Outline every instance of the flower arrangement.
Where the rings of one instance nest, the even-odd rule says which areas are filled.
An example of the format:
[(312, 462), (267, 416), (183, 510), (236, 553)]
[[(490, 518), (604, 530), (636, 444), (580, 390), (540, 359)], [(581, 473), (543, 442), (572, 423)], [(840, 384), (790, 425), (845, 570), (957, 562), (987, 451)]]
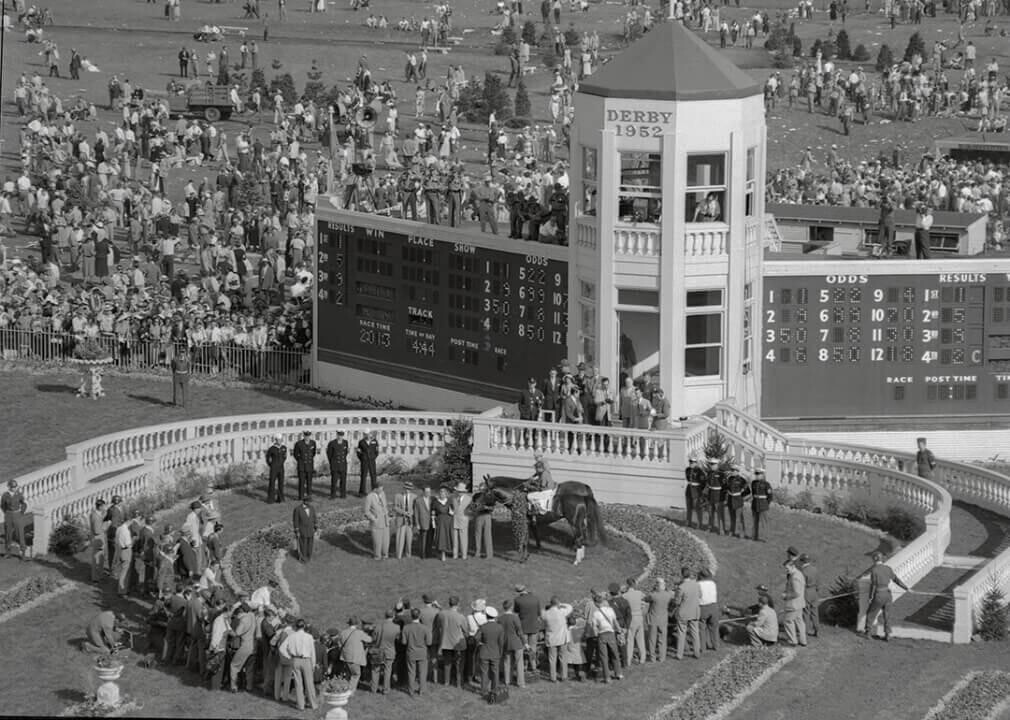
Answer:
[(118, 669), (122, 668), (123, 664), (111, 656), (105, 655), (99, 655), (94, 666), (103, 669)]
[(87, 361), (105, 361), (111, 359), (111, 352), (94, 338), (87, 338), (80, 342), (76, 343), (73, 349), (73, 357), (78, 360)]
[(353, 692), (354, 689), (348, 680), (341, 676), (335, 676), (326, 679), (320, 687), (321, 693), (326, 694), (347, 694)]

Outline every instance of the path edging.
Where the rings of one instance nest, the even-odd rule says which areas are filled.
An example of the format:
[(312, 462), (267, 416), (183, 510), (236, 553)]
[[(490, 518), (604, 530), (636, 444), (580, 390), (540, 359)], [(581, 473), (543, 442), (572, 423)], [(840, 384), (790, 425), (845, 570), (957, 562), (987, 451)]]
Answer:
[[(78, 582), (64, 579), (60, 579), (57, 587), (38, 596), (0, 615), (0, 625), (41, 605), (45, 604), (59, 596), (67, 593), (80, 586)], [(32, 576), (17, 583), (6, 593), (13, 592), (32, 581), (37, 576)]]

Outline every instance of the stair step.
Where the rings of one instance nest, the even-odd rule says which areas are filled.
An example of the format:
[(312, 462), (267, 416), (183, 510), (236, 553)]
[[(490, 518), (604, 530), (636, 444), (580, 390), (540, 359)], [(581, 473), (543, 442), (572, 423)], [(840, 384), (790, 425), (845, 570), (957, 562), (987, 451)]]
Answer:
[(989, 562), (989, 558), (974, 556), (966, 556), (944, 555), (941, 565), (943, 567), (959, 569), (977, 569)]
[(950, 631), (935, 630), (926, 628), (896, 624), (892, 626), (891, 637), (910, 639), (935, 641), (949, 644), (953, 643), (953, 633)]

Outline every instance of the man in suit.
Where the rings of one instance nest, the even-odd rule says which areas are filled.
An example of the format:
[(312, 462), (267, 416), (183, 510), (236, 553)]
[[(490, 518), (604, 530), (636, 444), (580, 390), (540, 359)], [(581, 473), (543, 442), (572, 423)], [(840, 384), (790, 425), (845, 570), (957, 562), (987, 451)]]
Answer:
[(420, 558), (427, 558), (429, 554), (432, 525), (432, 500), (430, 487), (425, 486), (420, 497), (416, 498), (413, 506), (414, 518), (413, 526), (418, 531), (419, 554)]
[(191, 369), (189, 348), (183, 346), (177, 346), (177, 350), (171, 364), (173, 387), (173, 405), (186, 408), (188, 403), (189, 389), (189, 381)]
[(806, 588), (803, 574), (797, 566), (799, 552), (791, 545), (787, 550), (787, 559), (784, 564), (786, 572), (786, 583), (783, 595), (784, 607), (782, 623), (788, 642), (792, 645), (806, 646), (807, 642), (804, 618)]
[(428, 670), (428, 649), (432, 642), (432, 629), (421, 622), (421, 611), (417, 608), (412, 608), (410, 615), (411, 621), (402, 628), (402, 636), (406, 654), (408, 694), (420, 695), (426, 691), (426, 686)]
[(661, 388), (657, 388), (654, 392), (651, 402), (655, 413), (653, 417), (653, 430), (662, 431), (666, 431), (670, 430), (669, 418), (671, 411), (671, 405), (669, 399), (665, 398), (665, 393)]
[(539, 420), (541, 410), (544, 405), (544, 395), (536, 386), (536, 379), (533, 377), (529, 377), (527, 387), (522, 392), (518, 403), (519, 407), (520, 419), (530, 421), (535, 421)]
[(254, 686), (254, 676), (252, 660), (255, 647), (256, 623), (254, 614), (244, 601), (236, 612), (233, 618), (231, 643), (233, 643), (234, 651), (229, 666), (229, 686), (232, 692), (238, 692), (239, 675), (245, 673), (245, 689), (251, 691)]
[(636, 586), (636, 578), (628, 578), (626, 582), (627, 590), (622, 594), (630, 609), (630, 622), (627, 628), (627, 641), (625, 653), (625, 667), (631, 667), (635, 649), (638, 648), (639, 663), (644, 664), (646, 660), (644, 617), (643, 611), (645, 595)]
[(813, 563), (813, 558), (806, 554), (801, 554), (798, 560), (798, 566), (803, 575), (805, 582), (805, 597), (806, 605), (804, 611), (804, 619), (808, 636), (815, 637), (819, 634), (819, 581), (817, 568)]
[(751, 503), (753, 526), (753, 541), (760, 541), (760, 528), (762, 520), (766, 515), (772, 500), (772, 487), (765, 477), (765, 471), (758, 467), (754, 472), (754, 479), (751, 483)]
[(266, 462), (268, 466), (268, 488), (267, 499), (268, 503), (284, 501), (284, 466), (287, 456), (287, 449), (283, 442), (283, 436), (278, 434), (274, 436), (274, 442), (266, 452)]
[(537, 641), (537, 636), (540, 630), (540, 618), (545, 608), (541, 599), (536, 595), (530, 592), (524, 584), (517, 584), (514, 589), (518, 594), (514, 600), (515, 611), (521, 621), (527, 655), (527, 667), (532, 672), (536, 670), (535, 665)]
[(498, 613), (496, 609), (489, 606), (484, 611), (487, 621), (477, 630), (476, 639), (478, 651), (478, 659), (481, 670), (481, 693), (486, 695), (489, 691), (493, 694), (497, 692), (499, 681), (499, 664), (505, 650), (505, 630), (497, 621)]
[(338, 431), (336, 437), (327, 444), (326, 454), (330, 469), (331, 481), (330, 498), (335, 499), (339, 490), (339, 498), (346, 498), (347, 461), (349, 450), (349, 445), (342, 431)]
[(353, 616), (348, 621), (348, 626), (339, 635), (338, 644), (341, 648), (340, 659), (346, 669), (349, 682), (352, 688), (356, 690), (364, 667), (367, 662), (367, 656), (364, 644), (372, 642), (372, 638), (358, 627), (359, 623), (358, 619)]
[(440, 609), (438, 604), (428, 592), (422, 595), (422, 606), (419, 610), (421, 623), (430, 629), (432, 633), (432, 640), (429, 644), (428, 653), (428, 663), (429, 672), (432, 676), (433, 682), (437, 682), (437, 663), (439, 651), (435, 641), (438, 637), (435, 635), (436, 629), (435, 625)]
[(381, 665), (371, 664), (371, 689), (373, 693), (379, 692), (379, 669), (381, 668), (383, 686), (381, 691), (386, 694), (390, 694), (391, 678), (393, 663), (396, 658), (396, 644), (399, 640), (401, 635), (401, 626), (394, 621), (394, 610), (387, 609), (384, 620), (375, 633), (375, 641), (374, 648), (378, 650), (381, 656)]
[(7, 489), (0, 498), (0, 508), (3, 512), (5, 532), (5, 556), (10, 557), (11, 549), (16, 534), (21, 559), (26, 560), (26, 545), (24, 528), (25, 522), (24, 515), (27, 510), (27, 504), (23, 493), (20, 489), (16, 480), (9, 480)]
[(102, 569), (104, 556), (108, 551), (106, 547), (105, 529), (106, 503), (104, 499), (99, 498), (96, 502), (95, 507), (89, 514), (90, 548), (91, 564), (91, 578), (93, 582), (98, 582), (101, 577), (100, 569)]
[(525, 644), (525, 639), (519, 617), (515, 614), (512, 601), (506, 598), (502, 605), (502, 611), (497, 620), (504, 630), (504, 681), (507, 686), (511, 683), (513, 665), (515, 668), (516, 685), (521, 688), (525, 686), (524, 661), (523, 656)]
[(359, 462), (360, 472), (360, 480), (358, 496), (363, 498), (366, 493), (366, 477), (370, 478), (373, 488), (376, 483), (376, 463), (379, 452), (378, 445), (375, 432), (373, 430), (360, 440), (357, 446), (356, 453)]
[(443, 686), (449, 686), (453, 669), (455, 669), (456, 685), (460, 689), (463, 684), (463, 666), (466, 650), (467, 629), (465, 616), (459, 611), (459, 596), (450, 596), (447, 609), (440, 611), (436, 619), (436, 635), (439, 639), (438, 648), (442, 655), (441, 660), (443, 667)]
[(646, 617), (648, 628), (648, 651), (653, 661), (660, 662), (665, 661), (667, 653), (667, 646), (668, 624), (670, 607), (674, 599), (674, 593), (668, 590), (664, 578), (655, 578), (655, 589), (644, 598), (648, 604), (648, 611)]
[(369, 522), (372, 539), (374, 559), (388, 559), (390, 536), (389, 513), (384, 489), (380, 481), (376, 480), (372, 490), (365, 499), (364, 513)]
[(405, 556), (410, 557), (412, 553), (413, 535), (414, 505), (416, 498), (413, 492), (414, 485), (408, 481), (404, 483), (403, 491), (395, 495), (393, 505), (392, 532), (395, 537), (397, 559), (401, 559)]
[(683, 659), (688, 633), (691, 635), (692, 649), (696, 659), (700, 658), (700, 633), (699, 629), (700, 609), (700, 588), (690, 569), (685, 566), (682, 570), (682, 579), (676, 593), (675, 600), (677, 606), (676, 613), (676, 618), (678, 626), (677, 651), (677, 660)]
[(298, 489), (299, 500), (312, 497), (312, 483), (314, 472), (314, 460), (318, 450), (315, 442), (311, 436), (311, 431), (305, 430), (301, 439), (294, 444), (293, 455), (297, 463)]
[(572, 606), (560, 602), (558, 598), (555, 596), (550, 599), (548, 607), (543, 613), (542, 617), (544, 622), (545, 640), (547, 647), (551, 682), (555, 682), (559, 658), (560, 660), (561, 681), (567, 680), (567, 669), (568, 665), (564, 657), (564, 647), (569, 638), (568, 625), (568, 618), (573, 610)]
[(113, 495), (111, 504), (107, 510), (105, 519), (106, 523), (106, 547), (108, 548), (107, 559), (110, 572), (116, 559), (116, 554), (115, 550), (116, 546), (115, 540), (116, 532), (121, 524), (125, 521), (125, 515), (122, 506), (122, 498), (118, 495)]
[(492, 517), (496, 502), (494, 495), (485, 486), (485, 491), (474, 495), (472, 505), (475, 518), (474, 527), (474, 557), (480, 556), (489, 559), (493, 558)]
[(313, 550), (315, 536), (317, 529), (317, 521), (316, 510), (311, 506), (309, 497), (303, 497), (300, 505), (293, 510), (293, 525), (298, 545), (299, 559), (306, 564), (311, 558)]

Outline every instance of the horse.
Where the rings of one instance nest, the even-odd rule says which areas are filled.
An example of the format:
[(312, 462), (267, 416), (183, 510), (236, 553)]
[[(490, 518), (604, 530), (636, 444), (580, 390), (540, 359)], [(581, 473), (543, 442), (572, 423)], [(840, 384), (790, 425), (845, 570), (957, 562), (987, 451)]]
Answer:
[(513, 534), (522, 563), (528, 556), (528, 533), (533, 534), (537, 549), (542, 549), (539, 528), (541, 523), (549, 525), (561, 519), (566, 519), (574, 530), (573, 545), (579, 547), (584, 544), (607, 543), (607, 538), (599, 507), (590, 486), (582, 482), (570, 481), (558, 483), (549, 513), (542, 515), (534, 513), (526, 496), (528, 479), (520, 478), (484, 475), (485, 486), (481, 493), (492, 492), (496, 501), (510, 508), (513, 516)]

